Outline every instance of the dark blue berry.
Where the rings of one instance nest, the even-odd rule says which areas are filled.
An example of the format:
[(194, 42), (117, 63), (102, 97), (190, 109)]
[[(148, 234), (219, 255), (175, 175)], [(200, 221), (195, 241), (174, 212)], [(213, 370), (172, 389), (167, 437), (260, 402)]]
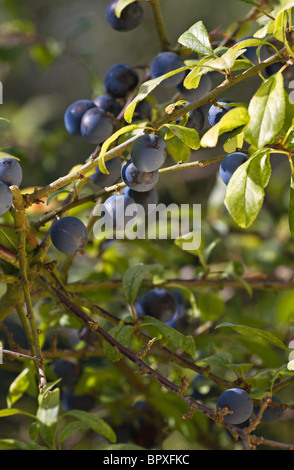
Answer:
[(109, 174), (102, 173), (98, 167), (95, 168), (95, 173), (90, 176), (91, 181), (96, 185), (102, 187), (106, 187), (111, 186), (116, 183), (119, 179), (121, 175), (121, 161), (120, 157), (115, 157), (105, 162), (106, 167), (109, 172)]
[(131, 197), (124, 194), (119, 195), (115, 195), (111, 196), (105, 201), (103, 205), (103, 209), (102, 213), (106, 224), (106, 228), (114, 231), (115, 232), (123, 232), (128, 227), (135, 224), (138, 212), (137, 207), (134, 201)]
[(100, 144), (110, 137), (113, 131), (113, 123), (111, 118), (106, 112), (99, 108), (95, 107), (87, 111), (83, 116), (81, 122), (81, 134), (85, 139), (94, 144)]
[(120, 17), (117, 17), (115, 10), (118, 0), (112, 0), (108, 5), (106, 11), (106, 18), (108, 22), (112, 28), (118, 31), (125, 32), (132, 30), (138, 26), (141, 22), (143, 18), (143, 14), (144, 12), (142, 6), (136, 1), (126, 6), (122, 11)]
[(4, 214), (9, 211), (12, 205), (13, 201), (13, 195), (7, 184), (0, 182), (0, 216)]
[[(270, 403), (264, 411), (262, 415), (261, 421), (266, 423), (273, 422), (280, 420), (283, 414), (283, 408), (279, 406), (270, 406)], [(273, 395), (271, 401), (274, 403), (281, 403), (280, 399)], [(261, 407), (258, 406), (254, 407), (254, 412), (257, 416)]]
[(133, 116), (133, 122), (144, 120), (151, 121), (152, 119), (152, 106), (150, 102), (146, 100), (144, 100), (139, 102), (136, 106)]
[(87, 229), (81, 220), (75, 217), (68, 216), (60, 219), (53, 224), (51, 231), (51, 239), (54, 246), (60, 251), (67, 254), (73, 254), (84, 248), (87, 243), (88, 239), (88, 233)]
[(80, 128), (81, 124), (81, 120), (86, 111), (92, 108), (96, 107), (94, 102), (89, 100), (80, 100), (73, 103), (68, 107), (64, 115), (64, 120), (65, 126), (68, 132), (73, 135), (80, 136), (81, 134)]
[(78, 380), (81, 372), (80, 368), (78, 364), (70, 360), (66, 359), (62, 359), (55, 361), (53, 364), (53, 369), (58, 378), (62, 378), (62, 383), (65, 387), (69, 387), (72, 386), (77, 383)]
[(122, 168), (121, 176), (123, 181), (129, 188), (139, 192), (143, 192), (151, 190), (157, 183), (159, 179), (159, 174), (157, 170), (150, 172), (142, 172), (137, 169), (131, 160), (125, 164)]
[(61, 390), (61, 402), (62, 406), (65, 411), (76, 410), (80, 410), (88, 412), (92, 410), (94, 406), (96, 401), (94, 396), (89, 395), (85, 394), (83, 395), (75, 394), (74, 388), (71, 388), (67, 390)]
[(253, 411), (253, 402), (249, 394), (245, 390), (237, 388), (231, 388), (222, 393), (217, 402), (217, 408), (223, 410), (228, 410), (229, 413), (224, 416), (225, 421), (231, 424), (238, 424), (242, 423), (248, 419), (251, 415)]
[(162, 138), (157, 135), (151, 134), (145, 134), (137, 139), (132, 145), (130, 153), (132, 162), (139, 171), (144, 172), (151, 172), (159, 169), (163, 165), (165, 161), (167, 156), (167, 152), (165, 143)]
[(10, 158), (6, 158), (0, 159), (0, 181), (3, 183), (7, 184), (9, 186), (13, 185), (20, 186), (22, 179), (23, 175), (21, 166), (17, 160), (9, 157)]
[(163, 322), (167, 322), (171, 320), (174, 316), (177, 310), (177, 301), (172, 293), (165, 289), (153, 289), (145, 294), (136, 305), (137, 314), (140, 316), (146, 315), (147, 316), (151, 316), (156, 318)]
[(137, 72), (129, 66), (125, 64), (116, 64), (108, 70), (105, 76), (104, 81), (105, 88), (107, 92), (112, 96), (116, 98), (124, 97), (137, 86), (139, 80)]
[(152, 188), (151, 190), (143, 192), (138, 192), (133, 190), (128, 187), (124, 187), (126, 188), (123, 188), (123, 194), (124, 194), (132, 198), (136, 204), (141, 205), (144, 209), (147, 215), (149, 209), (154, 209), (153, 204), (154, 206), (158, 204), (158, 193), (156, 189), (157, 188)]
[(205, 116), (203, 111), (201, 107), (199, 107), (189, 112), (189, 117), (187, 122), (186, 127), (194, 129), (198, 132), (199, 132), (203, 129), (205, 121)]
[(227, 185), (229, 182), (233, 174), (239, 166), (243, 164), (248, 158), (249, 157), (245, 154), (240, 152), (235, 152), (226, 156), (222, 161), (219, 168), (220, 176), (223, 182)]
[(122, 107), (112, 96), (106, 95), (101, 95), (96, 98), (93, 101), (96, 106), (106, 112), (112, 114), (116, 117), (118, 116), (122, 109)]
[[(150, 65), (150, 75), (153, 80), (172, 71), (180, 68), (184, 66), (184, 62), (176, 53), (172, 52), (163, 52), (155, 56)], [(184, 79), (185, 75), (185, 71), (182, 71), (168, 78), (161, 82), (162, 87), (172, 87), (177, 85)]]
[(228, 111), (232, 109), (232, 107), (226, 106), (233, 101), (229, 100), (223, 100), (217, 102), (217, 105), (213, 105), (209, 108), (208, 115), (208, 119), (209, 123), (212, 127), (217, 124), (220, 120)]

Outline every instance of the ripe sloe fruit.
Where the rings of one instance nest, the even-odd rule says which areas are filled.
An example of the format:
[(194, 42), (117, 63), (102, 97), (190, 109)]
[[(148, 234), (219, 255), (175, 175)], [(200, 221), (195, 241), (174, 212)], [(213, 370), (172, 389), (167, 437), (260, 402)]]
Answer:
[[(185, 127), (194, 129), (198, 132), (199, 132), (203, 129), (205, 122), (205, 116), (202, 108), (200, 107), (193, 110), (188, 113), (188, 120)], [(176, 124), (180, 124), (183, 119), (182, 117), (176, 120)], [(186, 105), (184, 106), (186, 106), (190, 103), (186, 103)]]
[(112, 96), (116, 98), (122, 98), (124, 97), (137, 86), (139, 80), (137, 72), (129, 66), (125, 64), (116, 64), (109, 69), (105, 75), (104, 80), (104, 85), (107, 92)]
[[(268, 405), (266, 409), (264, 411), (262, 415), (261, 421), (266, 423), (278, 421), (282, 416), (283, 414), (283, 408), (278, 406), (271, 407), (273, 406)], [(275, 403), (281, 403), (280, 399), (276, 396), (272, 396), (271, 401)], [(258, 406), (254, 407), (254, 412), (257, 416), (261, 407)]]
[(143, 14), (144, 12), (142, 6), (136, 1), (126, 6), (122, 11), (120, 17), (116, 16), (115, 10), (118, 0), (112, 0), (108, 5), (106, 11), (106, 18), (108, 22), (112, 28), (118, 31), (126, 32), (132, 30), (138, 26), (141, 22), (143, 18)]
[(139, 192), (143, 192), (151, 190), (157, 183), (159, 179), (159, 175), (158, 170), (147, 172), (142, 172), (137, 169), (131, 160), (123, 165), (121, 173), (122, 179), (123, 181), (129, 188)]
[(111, 196), (104, 202), (103, 207), (103, 215), (107, 226), (112, 228), (115, 232), (120, 232), (125, 230), (128, 223), (128, 227), (130, 226), (130, 222), (136, 223), (137, 213), (137, 207), (134, 201), (130, 196), (123, 194), (119, 195), (115, 195)]
[(217, 124), (220, 120), (232, 107), (226, 105), (233, 101), (229, 100), (221, 100), (223, 101), (219, 101), (216, 103), (220, 106), (214, 105), (213, 105), (209, 108), (208, 115), (208, 119), (209, 123), (212, 127)]
[(20, 186), (22, 179), (23, 175), (21, 166), (17, 160), (9, 157), (10, 158), (6, 158), (0, 159), (0, 181), (3, 183), (7, 184), (9, 186), (13, 185)]
[(145, 134), (137, 139), (132, 145), (130, 154), (133, 163), (138, 170), (142, 172), (149, 172), (157, 170), (162, 166), (165, 161), (167, 156), (167, 152), (165, 143), (162, 138), (157, 135), (151, 134)]
[(51, 231), (51, 239), (54, 246), (60, 251), (67, 254), (73, 254), (84, 248), (88, 240), (88, 234), (87, 229), (81, 220), (75, 217), (69, 216), (60, 219), (53, 224)]
[(60, 360), (56, 360), (53, 364), (53, 369), (55, 373), (58, 377), (62, 379), (62, 384), (66, 387), (72, 386), (76, 384), (78, 380), (81, 373), (80, 367), (79, 367), (78, 363), (76, 363), (70, 360), (66, 359), (58, 359)]
[(137, 304), (137, 312), (139, 316), (152, 316), (158, 319), (163, 322), (167, 322), (171, 320), (174, 316), (177, 310), (177, 303), (176, 299), (172, 293), (165, 289), (153, 289), (145, 294), (140, 300)]
[(227, 185), (229, 182), (233, 174), (239, 166), (245, 162), (248, 158), (249, 157), (245, 154), (240, 152), (233, 152), (225, 157), (222, 161), (219, 168), (220, 176), (223, 182)]
[(13, 197), (12, 193), (7, 184), (0, 182), (0, 216), (4, 214), (9, 211), (12, 205), (13, 201)]
[(107, 95), (101, 95), (96, 98), (93, 101), (96, 106), (106, 112), (112, 114), (116, 117), (117, 117), (122, 109), (121, 105), (111, 96)]
[(62, 407), (65, 411), (76, 410), (80, 410), (84, 411), (89, 412), (93, 409), (96, 401), (94, 396), (87, 394), (81, 395), (75, 394), (75, 390), (71, 386), (71, 388), (65, 390), (61, 390), (61, 403)]
[[(175, 52), (162, 52), (155, 56), (150, 65), (150, 75), (152, 79), (154, 79), (166, 74), (167, 73), (182, 67), (185, 65), (182, 60)], [(162, 87), (172, 87), (177, 85), (183, 80), (185, 75), (185, 71), (176, 74), (168, 78), (161, 82)]]
[(132, 198), (136, 204), (141, 205), (144, 209), (147, 212), (150, 205), (156, 205), (158, 202), (158, 194), (156, 188), (152, 188), (151, 190), (143, 192), (138, 192), (131, 189), (129, 187), (125, 187), (124, 189), (123, 187), (123, 194), (124, 194)]
[(248, 419), (251, 415), (253, 411), (253, 402), (249, 394), (245, 390), (238, 388), (231, 388), (222, 393), (217, 402), (217, 408), (222, 409), (228, 409), (231, 413), (226, 414), (223, 419), (232, 424), (238, 424), (242, 423)]
[(111, 186), (117, 182), (121, 175), (121, 160), (118, 156), (105, 162), (106, 167), (109, 172), (109, 174), (102, 173), (97, 166), (95, 170), (95, 173), (90, 176), (91, 181), (97, 186), (104, 187)]
[(96, 107), (88, 110), (83, 116), (81, 122), (81, 134), (85, 139), (94, 144), (100, 144), (110, 137), (113, 131), (113, 125), (111, 117), (104, 111), (101, 109)]
[(92, 108), (95, 108), (95, 104), (93, 101), (82, 99), (84, 100), (79, 100), (71, 104), (66, 110), (64, 116), (64, 120), (65, 126), (68, 132), (73, 135), (80, 136), (81, 134), (80, 128), (81, 124), (81, 120), (86, 111)]
[(133, 122), (135, 122), (141, 120), (146, 120), (151, 121), (152, 119), (152, 107), (149, 101), (145, 100), (139, 102), (136, 106), (133, 116)]
[(198, 132), (199, 132), (203, 129), (205, 121), (205, 116), (203, 111), (201, 107), (199, 107), (189, 112), (189, 117), (187, 122), (186, 127), (194, 129)]

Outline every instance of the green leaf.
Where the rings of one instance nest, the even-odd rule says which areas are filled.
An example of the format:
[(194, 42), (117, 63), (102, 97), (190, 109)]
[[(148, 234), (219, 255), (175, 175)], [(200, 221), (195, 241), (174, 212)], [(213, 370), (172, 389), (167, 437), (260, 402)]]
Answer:
[(290, 232), (293, 239), (294, 237), (294, 175), (291, 176), (290, 189), (289, 207), (288, 216)]
[[(191, 151), (190, 147), (183, 142), (178, 136), (174, 135), (174, 137), (173, 138), (169, 138), (165, 141), (166, 145), (167, 151), (174, 160), (178, 163), (178, 162), (182, 162), (184, 163), (188, 162), (191, 156)], [(170, 129), (169, 132), (171, 132)]]
[[(133, 330), (131, 325), (118, 325), (110, 329), (108, 333), (119, 343), (124, 347), (128, 347), (132, 338)], [(123, 354), (117, 349), (119, 348), (114, 347), (105, 340), (103, 340), (103, 349), (108, 359), (115, 362), (122, 358)]]
[(242, 130), (243, 130), (243, 127), (239, 127), (241, 128), (238, 128), (234, 131), (232, 131), (224, 143), (223, 146), (224, 151), (229, 154), (234, 152), (238, 149), (242, 148), (244, 143), (244, 138)]
[(181, 249), (190, 253), (198, 257), (200, 262), (204, 268), (206, 265), (203, 255), (204, 243), (205, 243), (203, 235), (201, 232), (201, 228), (199, 223), (199, 229), (192, 232), (189, 232), (176, 238), (174, 241), (175, 245)]
[(193, 317), (197, 317), (198, 315), (198, 311), (196, 299), (194, 292), (188, 287), (175, 283), (169, 283), (169, 287), (171, 288), (175, 288), (183, 293), (183, 294), (188, 301), (190, 305), (191, 311), (191, 316)]
[(186, 76), (183, 83), (184, 87), (188, 89), (197, 89), (199, 85), (200, 81), (202, 75), (200, 73), (201, 69), (198, 67), (197, 67), (194, 69), (189, 73)]
[(32, 379), (33, 379), (31, 371), (29, 368), (25, 368), (14, 380), (11, 384), (9, 388), (8, 396), (7, 397), (7, 405), (10, 409), (11, 408), (15, 402), (19, 400), (28, 389), (30, 387)]
[(245, 49), (249, 48), (250, 47), (258, 47), (263, 45), (267, 45), (271, 47), (273, 47), (273, 46), (270, 42), (257, 38), (252, 37), (252, 38), (242, 40), (235, 44), (232, 48), (236, 50)]
[(209, 147), (214, 147), (217, 145), (218, 139), (221, 134), (232, 131), (237, 128), (241, 128), (245, 126), (248, 122), (248, 110), (244, 107), (239, 106), (232, 109), (225, 113), (218, 123), (209, 129), (203, 136), (200, 143), (202, 147), (206, 148)]
[(227, 364), (226, 367), (232, 370), (237, 374), (244, 378), (246, 374), (254, 365), (255, 364), (248, 363), (245, 363), (241, 364)]
[[(200, 81), (201, 77), (206, 74), (214, 70), (213, 68), (209, 68), (207, 65), (210, 60), (210, 58), (205, 57), (207, 58), (203, 58), (200, 62), (199, 60), (196, 65), (186, 76), (183, 83), (184, 87), (188, 89), (194, 89), (198, 88)], [(188, 61), (185, 61), (186, 65), (188, 65)]]
[(17, 409), (13, 408), (7, 408), (5, 409), (0, 410), (0, 419), (1, 417), (5, 417), (12, 416), (18, 414), (24, 415), (32, 418), (33, 419), (37, 418), (33, 415), (22, 410)]
[(285, 346), (281, 340), (272, 334), (263, 330), (256, 328), (251, 327), (244, 325), (238, 325), (224, 322), (216, 326), (216, 328), (229, 327), (238, 333), (242, 335), (252, 337), (255, 339), (261, 339), (285, 351), (289, 352), (289, 348)]
[(277, 8), (277, 11), (280, 12), (290, 8), (294, 7), (294, 0), (282, 0), (281, 4), (282, 4), (281, 6)]
[(216, 293), (211, 292), (203, 294), (197, 296), (197, 303), (200, 314), (203, 321), (213, 321), (217, 319), (224, 314), (225, 306), (223, 299)]
[(178, 40), (178, 42), (193, 51), (205, 56), (208, 55), (213, 55), (213, 51), (208, 33), (202, 21), (199, 21), (189, 28), (189, 30), (182, 34)]
[(197, 362), (198, 365), (204, 365), (206, 364), (220, 366), (226, 366), (230, 361), (231, 363), (232, 358), (231, 354), (228, 352), (222, 352), (215, 354), (199, 359)]
[(26, 442), (16, 439), (0, 439), (0, 450), (10, 450), (14, 449), (19, 450), (48, 450), (48, 448), (37, 444), (32, 442)]
[(37, 418), (40, 425), (39, 429), (41, 438), (50, 446), (52, 446), (54, 442), (54, 438), (57, 424), (59, 410), (60, 404), (60, 391), (57, 387), (53, 390), (48, 392), (42, 397), (41, 402), (38, 408), (37, 413)]
[[(38, 401), (39, 405), (41, 405), (43, 400), (48, 394), (62, 379), (60, 378), (52, 382), (48, 382), (44, 388), (43, 387), (38, 397)], [(60, 315), (60, 314), (61, 313), (57, 314)]]
[(163, 270), (162, 266), (158, 264), (146, 265), (141, 263), (131, 266), (124, 274), (122, 280), (122, 287), (126, 298), (129, 304), (132, 305), (136, 298), (142, 282), (145, 278), (157, 274)]
[(116, 436), (113, 430), (104, 420), (100, 418), (96, 415), (82, 410), (71, 410), (67, 412), (62, 416), (71, 416), (83, 423), (89, 428), (98, 434), (102, 435), (111, 442), (114, 443), (116, 442)]
[(70, 423), (63, 427), (59, 435), (58, 440), (58, 446), (60, 449), (61, 444), (73, 434), (79, 431), (89, 429), (88, 423), (87, 422), (78, 420), (79, 421), (74, 421)]
[(117, 140), (120, 136), (124, 134), (140, 128), (139, 126), (132, 124), (134, 125), (125, 126), (117, 131), (113, 134), (106, 140), (104, 142), (101, 147), (101, 149), (98, 158), (98, 162), (100, 171), (105, 174), (109, 174), (109, 172), (106, 167), (104, 158), (107, 151), (110, 145)]
[(32, 422), (29, 428), (29, 434), (30, 438), (32, 441), (36, 440), (39, 434), (39, 423), (37, 422)]
[(162, 81), (180, 72), (185, 71), (191, 68), (190, 66), (184, 66), (180, 68), (167, 73), (157, 78), (149, 80), (143, 83), (140, 87), (137, 95), (129, 104), (126, 109), (124, 114), (124, 118), (127, 123), (131, 123), (133, 116), (137, 103), (145, 99), (156, 87), (160, 85)]
[(46, 201), (46, 205), (48, 206), (52, 200), (53, 200), (61, 194), (65, 193), (66, 194), (70, 194), (70, 191), (65, 189), (62, 189), (62, 188), (52, 192), (48, 197)]
[(282, 11), (282, 12), (278, 14), (274, 22), (274, 26), (273, 35), (276, 39), (282, 42), (286, 42), (286, 37), (287, 17), (287, 13), (286, 11)]
[(181, 333), (177, 330), (165, 324), (153, 317), (149, 316), (144, 316), (142, 320), (141, 326), (150, 325), (155, 328), (166, 341), (176, 348), (182, 350), (190, 355), (194, 358), (196, 353), (195, 348), (195, 344), (194, 340), (192, 336), (186, 336)]
[(15, 230), (14, 228), (3, 225), (0, 225), (0, 244), (4, 246), (9, 249), (17, 251), (18, 243), (18, 235)]
[(211, 67), (212, 68), (222, 70), (231, 70), (235, 63), (238, 56), (242, 55), (245, 51), (245, 49), (239, 50), (235, 48), (231, 48), (220, 57), (217, 58), (211, 61), (207, 62), (207, 65)]
[(183, 126), (175, 124), (165, 124), (165, 128), (166, 127), (170, 130), (184, 143), (190, 148), (194, 150), (198, 150), (200, 146), (200, 141), (198, 132), (195, 129), (187, 128)]
[(255, 220), (262, 206), (264, 198), (264, 189), (268, 184), (271, 174), (271, 168), (269, 154), (269, 149), (261, 149), (256, 152), (234, 172), (227, 186), (225, 201), (224, 202), (228, 211), (234, 220), (240, 227), (245, 228), (249, 227)]
[(54, 61), (59, 57), (62, 52), (62, 45), (57, 41), (52, 38), (46, 40), (41, 44), (36, 44), (31, 47), (30, 50), (31, 57), (35, 60), (40, 67), (44, 70), (52, 65)]
[(257, 148), (263, 147), (272, 141), (277, 135), (283, 126), (285, 118), (286, 106), (286, 99), (283, 76), (280, 72), (273, 75), (265, 81), (262, 84), (250, 101), (248, 110), (250, 118), (249, 122), (244, 131), (245, 139), (253, 146)]

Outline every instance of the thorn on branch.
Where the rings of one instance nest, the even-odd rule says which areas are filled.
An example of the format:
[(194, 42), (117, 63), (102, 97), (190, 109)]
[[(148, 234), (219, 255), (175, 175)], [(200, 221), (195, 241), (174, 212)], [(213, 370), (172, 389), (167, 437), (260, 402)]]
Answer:
[(149, 341), (142, 349), (137, 355), (137, 356), (139, 359), (143, 359), (150, 350), (153, 344), (156, 340), (157, 338), (155, 337), (150, 340)]
[(179, 387), (178, 394), (180, 396), (186, 395), (187, 394), (187, 390), (189, 386), (190, 382), (190, 380), (188, 376), (181, 377), (177, 371), (180, 380), (181, 382), (181, 386)]
[(187, 413), (182, 416), (182, 419), (192, 419), (192, 418), (194, 414), (197, 410), (197, 407), (193, 404), (192, 403), (189, 407), (189, 409)]

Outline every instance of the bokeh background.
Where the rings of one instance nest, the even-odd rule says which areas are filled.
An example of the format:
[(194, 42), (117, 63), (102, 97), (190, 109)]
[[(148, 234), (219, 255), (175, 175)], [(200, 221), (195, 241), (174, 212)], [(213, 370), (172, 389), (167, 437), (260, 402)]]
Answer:
[[(108, 0), (1, 0), (0, 5), (0, 79), (3, 85), (3, 103), (0, 107), (0, 150), (11, 153), (20, 159), (24, 174), (22, 189), (45, 185), (69, 172), (75, 165), (84, 163), (94, 149), (93, 145), (66, 132), (63, 120), (65, 110), (73, 102), (81, 98), (92, 99), (104, 92), (103, 78), (108, 69), (116, 63), (126, 63), (132, 66), (147, 66), (159, 51), (159, 42), (150, 5), (143, 2), (144, 20), (138, 28), (126, 33), (115, 32), (104, 19)], [(286, 281), (293, 278), (294, 247), (289, 235), (287, 218), (289, 169), (288, 162), (277, 155), (272, 157), (273, 171), (262, 212), (253, 227), (242, 232), (234, 226), (223, 207), (224, 187), (218, 178), (218, 163), (202, 168), (172, 173), (161, 179), (157, 188), (162, 202), (193, 203), (202, 204), (204, 221), (203, 228), (208, 243), (218, 238), (222, 241), (214, 252), (213, 260), (220, 269), (230, 261), (238, 262), (252, 273), (259, 272)], [(181, 420), (187, 408), (170, 394), (162, 399), (158, 385), (151, 382), (149, 401), (154, 409), (150, 415), (161, 435), (161, 425), (173, 430), (163, 437), (165, 449), (239, 448), (228, 435), (199, 415), (191, 422)], [(187, 277), (195, 275), (195, 269), (199, 264), (195, 257), (181, 253), (174, 248), (153, 246), (148, 252), (139, 244), (118, 249), (112, 246), (98, 261), (92, 255), (91, 261), (80, 259), (73, 268), (72, 280), (99, 277), (119, 277), (127, 269), (129, 259), (146, 263), (161, 262), (167, 266), (166, 275)], [(170, 42), (175, 46), (180, 35), (196, 22), (202, 20), (209, 32), (220, 28), (224, 32), (236, 21), (245, 17), (250, 6), (235, 0), (161, 0), (161, 6)], [(286, 292), (276, 296), (273, 292), (254, 293), (251, 298), (246, 291), (237, 293), (227, 288), (222, 294), (222, 301), (226, 302), (225, 320), (243, 323), (261, 328), (270, 325), (274, 332), (277, 323), (281, 337), (288, 331), (289, 321), (293, 314), (293, 292)], [(133, 399), (128, 393), (129, 382), (123, 371), (112, 368), (101, 359), (101, 369), (94, 382), (100, 401), (115, 421), (120, 422), (117, 409), (126, 414), (125, 425), (118, 424), (117, 431), (120, 442), (127, 441), (130, 430), (128, 423), (137, 417), (127, 410)], [(232, 362), (253, 361), (264, 367), (278, 367), (283, 360), (277, 351), (271, 353), (252, 340), (229, 341), (221, 333), (210, 343), (209, 333), (197, 341), (198, 354), (203, 358), (215, 354), (232, 354)], [(264, 429), (266, 437), (287, 442), (293, 440), (293, 415), (289, 412), (283, 422), (276, 426)], [(260, 78), (253, 78), (229, 90), (225, 97), (246, 103), (260, 84)], [(5, 419), (0, 437), (15, 436), (28, 440), (28, 423), (24, 418)], [(11, 364), (11, 371), (0, 372), (0, 404), (4, 407), (9, 386), (18, 371)], [(114, 313), (121, 312), (121, 296), (117, 301), (109, 291), (103, 298), (98, 292), (94, 300), (111, 308)], [(224, 154), (221, 145), (214, 149), (202, 149), (192, 154), (192, 159), (204, 159)], [(73, 439), (67, 448), (92, 448), (102, 443), (90, 434), (80, 444)], [(76, 330), (69, 328), (68, 333), (63, 332), (64, 345), (69, 348), (76, 345)], [(147, 427), (139, 444), (153, 446), (154, 428)], [(210, 310), (203, 313), (203, 322), (218, 320), (224, 313)], [(21, 400), (19, 406), (34, 411), (34, 393)], [(154, 96), (163, 103), (173, 95), (163, 90), (157, 90)], [(214, 402), (217, 394), (211, 385), (203, 384), (213, 395), (207, 395), (208, 405)], [(86, 374), (76, 391), (82, 395), (88, 386)], [(281, 394), (281, 398), (289, 403), (293, 394), (293, 387)], [(41, 320), (49, 314), (50, 306), (41, 305), (39, 312)], [(240, 30), (240, 36), (252, 33), (257, 26)], [(17, 340), (23, 341), (22, 332), (14, 326)], [(63, 315), (63, 325), (67, 326), (68, 317)], [(229, 378), (235, 377), (231, 371), (225, 370)], [(220, 80), (218, 76), (213, 76), (215, 86)], [(94, 366), (100, 367), (96, 358)], [(90, 371), (93, 364), (87, 363)], [(220, 372), (216, 361), (216, 372)]]
[[(12, 149), (22, 160), (24, 171), (23, 187), (46, 184), (69, 171), (73, 165), (84, 162), (93, 149), (92, 145), (66, 134), (63, 123), (63, 115), (65, 110), (72, 102), (82, 98), (94, 98), (104, 92), (103, 78), (108, 69), (116, 63), (126, 63), (132, 66), (141, 65), (148, 66), (154, 56), (158, 53), (159, 43), (149, 2), (143, 3), (144, 13), (144, 21), (133, 31), (122, 33), (113, 30), (105, 20), (106, 0), (86, 0), (82, 2), (69, 0), (47, 2), (42, 0), (37, 1), (1, 1), (0, 11), (1, 17), (0, 50), (0, 76), (4, 90), (4, 103), (1, 107), (1, 116), (10, 120), (10, 124), (1, 122), (1, 148)], [(175, 46), (180, 35), (197, 21), (202, 20), (210, 32), (220, 25), (225, 30), (237, 19), (244, 17), (248, 10), (248, 6), (234, 0), (227, 0), (225, 10), (221, 2), (214, 1), (172, 0), (163, 0), (161, 4), (165, 22), (171, 44)], [(250, 90), (241, 90), (243, 101), (249, 96)], [(170, 96), (165, 94), (164, 100)]]

